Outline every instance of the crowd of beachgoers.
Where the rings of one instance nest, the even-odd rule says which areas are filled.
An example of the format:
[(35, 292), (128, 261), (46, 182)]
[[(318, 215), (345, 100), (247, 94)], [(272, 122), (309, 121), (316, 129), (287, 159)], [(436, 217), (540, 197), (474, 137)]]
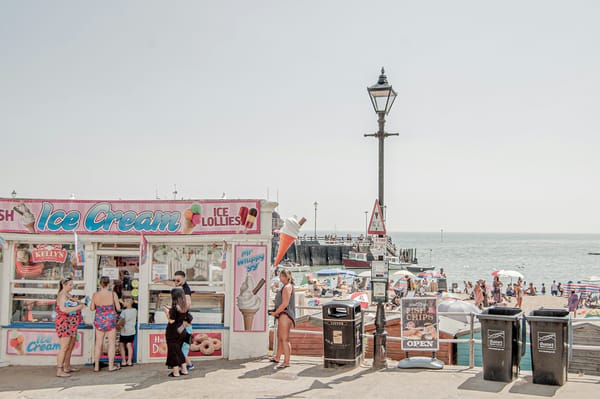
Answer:
[[(444, 299), (448, 299), (448, 293), (454, 295), (454, 299), (464, 300), (473, 303), (477, 308), (482, 309), (492, 306), (503, 306), (521, 308), (528, 310), (532, 307), (553, 307), (568, 308), (574, 317), (585, 315), (588, 309), (600, 308), (599, 294), (600, 284), (586, 284), (569, 282), (565, 283), (554, 281), (547, 285), (543, 282), (538, 285), (532, 282), (527, 282), (519, 277), (514, 281), (502, 280), (499, 276), (495, 276), (489, 284), (484, 278), (476, 281), (463, 281), (462, 288), (457, 285), (442, 284), (438, 281), (446, 277), (444, 271), (440, 268), (440, 272), (428, 277), (403, 276), (395, 280), (390, 280), (388, 309), (393, 310), (399, 307), (401, 298), (409, 296), (426, 296), (437, 295)], [(308, 279), (307, 292), (307, 297), (321, 298), (344, 298), (358, 292), (369, 291), (370, 285), (367, 278), (355, 277), (350, 280), (339, 275), (329, 280)]]

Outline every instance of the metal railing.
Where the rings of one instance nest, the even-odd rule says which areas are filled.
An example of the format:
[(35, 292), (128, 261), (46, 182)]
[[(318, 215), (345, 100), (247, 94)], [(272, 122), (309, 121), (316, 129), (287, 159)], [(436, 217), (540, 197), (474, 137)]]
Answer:
[[(475, 344), (481, 344), (483, 340), (474, 338), (475, 330), (475, 319), (476, 313), (470, 312), (438, 312), (437, 315), (448, 316), (469, 316), (469, 339), (440, 338), (438, 341), (444, 343), (469, 344), (469, 368), (473, 368), (475, 363)], [(311, 316), (322, 313), (321, 305), (318, 307), (297, 306), (296, 309), (305, 310), (313, 310), (314, 312), (310, 314), (304, 314), (295, 321), (299, 322), (308, 321)], [(600, 351), (600, 345), (575, 345), (570, 342), (566, 345), (569, 347), (569, 351), (576, 350)], [(596, 322), (600, 323), (600, 319), (578, 318), (569, 318), (569, 329), (572, 330), (572, 325), (585, 322)], [(293, 329), (289, 332), (311, 335), (323, 335), (323, 331), (318, 331)], [(274, 327), (273, 351), (276, 352), (277, 338), (277, 322)], [(387, 341), (401, 342), (402, 338), (387, 335)], [(364, 321), (362, 324), (363, 329), (361, 333), (366, 338), (373, 338), (373, 334), (367, 334), (364, 330)], [(401, 314), (401, 311), (386, 310), (386, 314)], [(367, 349), (368, 340), (363, 340), (363, 354)], [(362, 310), (361, 314), (372, 313), (376, 313), (376, 310)], [(525, 344), (530, 347), (532, 345), (528, 342)]]

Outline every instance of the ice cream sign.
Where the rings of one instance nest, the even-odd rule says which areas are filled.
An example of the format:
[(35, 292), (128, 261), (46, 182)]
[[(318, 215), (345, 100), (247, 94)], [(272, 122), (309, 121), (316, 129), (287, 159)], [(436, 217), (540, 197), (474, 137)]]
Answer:
[(74, 232), (88, 234), (130, 234), (134, 233), (163, 234), (260, 234), (260, 209), (258, 200), (159, 201), (76, 201), (16, 200), (0, 199), (0, 232), (35, 233), (52, 233), (65, 234)]
[[(9, 329), (7, 332), (8, 343), (6, 351), (8, 355), (48, 356), (56, 356), (60, 348), (60, 343), (55, 331), (28, 330), (22, 329), (15, 330)], [(75, 344), (72, 354), (74, 356), (83, 356), (82, 343), (83, 333), (78, 333), (78, 339)]]
[(235, 274), (234, 291), (236, 294), (236, 308), (234, 311), (234, 331), (265, 331), (266, 327), (266, 319), (267, 289), (265, 288), (267, 267), (267, 247), (264, 245), (237, 245), (235, 248)]

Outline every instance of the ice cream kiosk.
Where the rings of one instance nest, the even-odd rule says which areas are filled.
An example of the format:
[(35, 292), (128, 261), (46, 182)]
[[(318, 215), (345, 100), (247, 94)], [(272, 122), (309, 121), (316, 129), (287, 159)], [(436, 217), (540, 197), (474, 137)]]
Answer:
[[(261, 200), (207, 200), (139, 201), (26, 199), (0, 198), (0, 292), (5, 293), (0, 296), (0, 364), (55, 364), (59, 343), (54, 327), (56, 297), (60, 280), (68, 276), (74, 279), (73, 295), (81, 297), (90, 296), (97, 290), (100, 277), (107, 276), (111, 279), (111, 286), (120, 298), (132, 297), (138, 310), (137, 332), (134, 344), (136, 362), (165, 362), (166, 346), (164, 335), (167, 320), (161, 306), (171, 303), (170, 286), (160, 282), (171, 280), (177, 271), (184, 271), (192, 292), (192, 325), (196, 352), (189, 352), (195, 360), (251, 358), (266, 354), (268, 346), (267, 311), (268, 300), (267, 285), (271, 247), (272, 213), (277, 203)], [(72, 358), (73, 364), (88, 364), (93, 362), (94, 331), (93, 324), (94, 313), (85, 308)]]

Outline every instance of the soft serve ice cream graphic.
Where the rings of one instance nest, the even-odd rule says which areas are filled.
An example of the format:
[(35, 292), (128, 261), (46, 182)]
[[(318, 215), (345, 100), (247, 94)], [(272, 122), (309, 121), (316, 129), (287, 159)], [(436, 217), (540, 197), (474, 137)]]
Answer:
[(21, 215), (21, 224), (27, 229), (29, 233), (36, 233), (35, 228), (35, 216), (23, 201), (17, 206), (13, 207), (14, 210)]
[(252, 330), (255, 315), (261, 307), (262, 300), (257, 294), (265, 283), (264, 278), (260, 280), (258, 284), (255, 284), (253, 277), (249, 274), (247, 274), (240, 287), (240, 292), (237, 298), (237, 306), (243, 316), (244, 324), (244, 329), (248, 331)]

